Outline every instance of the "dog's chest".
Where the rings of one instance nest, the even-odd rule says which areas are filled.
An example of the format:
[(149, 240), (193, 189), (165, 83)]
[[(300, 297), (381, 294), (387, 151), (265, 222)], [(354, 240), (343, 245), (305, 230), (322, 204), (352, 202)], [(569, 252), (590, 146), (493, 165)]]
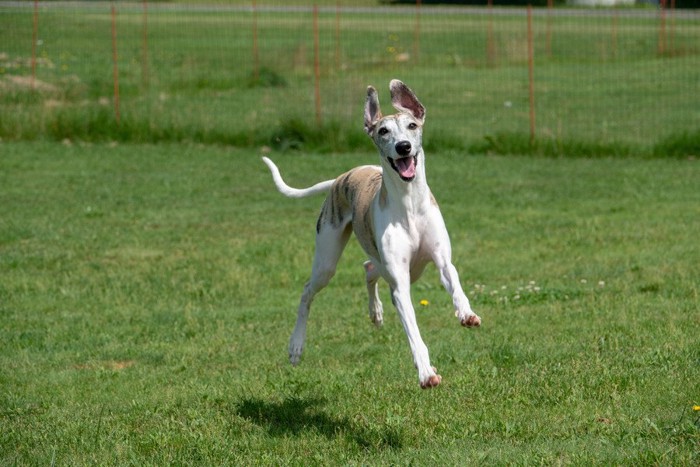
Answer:
[(377, 212), (373, 213), (375, 224), (375, 230), (372, 235), (378, 247), (381, 262), (392, 261), (398, 261), (404, 264), (405, 268), (421, 272), (427, 263), (431, 261), (436, 242), (436, 237), (431, 220), (434, 215), (432, 207), (428, 206), (426, 211), (420, 208), (419, 213), (407, 210), (402, 206), (397, 209), (396, 205), (387, 204)]

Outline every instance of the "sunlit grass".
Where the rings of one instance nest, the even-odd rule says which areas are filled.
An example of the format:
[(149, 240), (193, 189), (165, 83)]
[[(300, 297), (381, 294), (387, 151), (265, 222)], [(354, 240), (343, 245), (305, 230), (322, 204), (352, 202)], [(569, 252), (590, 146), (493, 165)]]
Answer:
[[(420, 391), (402, 327), (390, 304), (385, 284), (380, 285), (386, 308), (384, 328), (376, 330), (367, 317), (361, 249), (352, 240), (329, 287), (315, 301), (310, 320), (307, 351), (299, 368), (287, 364), (286, 348), (300, 291), (310, 272), (315, 221), (322, 199), (288, 200), (277, 193), (259, 156), (251, 151), (196, 145), (161, 145), (1, 143), (0, 166), (0, 316), (0, 462), (62, 464), (396, 464), (495, 465), (524, 463), (697, 465), (700, 343), (697, 331), (699, 198), (697, 161), (618, 159), (548, 159), (531, 157), (469, 157), (458, 153), (428, 152), (428, 178), (446, 220), (463, 285), (484, 322), (481, 329), (468, 331), (460, 327), (433, 268), (412, 288), (421, 330), (444, 383), (433, 391)], [(352, 166), (377, 161), (374, 152), (337, 155), (274, 155), (290, 184), (303, 185), (334, 176)]]

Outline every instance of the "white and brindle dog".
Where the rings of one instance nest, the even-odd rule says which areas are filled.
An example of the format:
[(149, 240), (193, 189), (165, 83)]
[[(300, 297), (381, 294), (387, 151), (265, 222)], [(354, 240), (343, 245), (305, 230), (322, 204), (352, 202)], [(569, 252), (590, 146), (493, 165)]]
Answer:
[(297, 322), (289, 343), (289, 357), (292, 364), (298, 365), (303, 349), (310, 306), (316, 294), (327, 285), (335, 272), (337, 263), (353, 230), (369, 259), (364, 265), (369, 299), (369, 316), (376, 325), (383, 324), (382, 305), (376, 287), (380, 276), (390, 284), (392, 299), (407, 335), (422, 388), (436, 387), (442, 380), (431, 365), (427, 348), (420, 335), (410, 292), (410, 285), (420, 277), (427, 263), (434, 262), (439, 272), (442, 284), (452, 297), (455, 314), (464, 327), (478, 327), (482, 321), (472, 310), (451, 260), (451, 245), (442, 215), (426, 181), (424, 153), (422, 147), (422, 129), (426, 111), (414, 94), (402, 81), (392, 80), (390, 84), (392, 104), (399, 112), (393, 115), (382, 116), (376, 90), (368, 86), (364, 120), (365, 130), (379, 149), (381, 166), (363, 166), (352, 169), (333, 180), (328, 180), (304, 189), (292, 188), (284, 182), (275, 164), (267, 158), (262, 158), (271, 171), (275, 184), (280, 192), (288, 197), (297, 198), (330, 192), (323, 205), (317, 225), (316, 247), (311, 278), (304, 288), (299, 305)]

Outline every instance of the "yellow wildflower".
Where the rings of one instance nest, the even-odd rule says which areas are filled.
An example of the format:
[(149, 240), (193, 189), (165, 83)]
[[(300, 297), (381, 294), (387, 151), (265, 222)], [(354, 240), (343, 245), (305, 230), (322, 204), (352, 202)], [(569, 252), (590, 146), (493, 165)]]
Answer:
[(700, 405), (694, 405), (693, 407), (693, 411), (700, 411)]
[(429, 305), (429, 301), (425, 299), (421, 299), (423, 300), (419, 300), (421, 301), (419, 302), (421, 306), (427, 306)]

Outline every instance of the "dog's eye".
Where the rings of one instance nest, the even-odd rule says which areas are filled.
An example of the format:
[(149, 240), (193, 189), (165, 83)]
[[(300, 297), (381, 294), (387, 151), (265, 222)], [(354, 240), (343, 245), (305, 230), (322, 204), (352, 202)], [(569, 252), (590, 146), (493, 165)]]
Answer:
[(413, 130), (417, 129), (418, 125), (416, 123), (412, 122), (410, 124), (409, 122), (408, 128), (409, 130)]
[(378, 134), (383, 136), (384, 135), (385, 135), (390, 132), (389, 131), (387, 128), (383, 127), (378, 130)]

